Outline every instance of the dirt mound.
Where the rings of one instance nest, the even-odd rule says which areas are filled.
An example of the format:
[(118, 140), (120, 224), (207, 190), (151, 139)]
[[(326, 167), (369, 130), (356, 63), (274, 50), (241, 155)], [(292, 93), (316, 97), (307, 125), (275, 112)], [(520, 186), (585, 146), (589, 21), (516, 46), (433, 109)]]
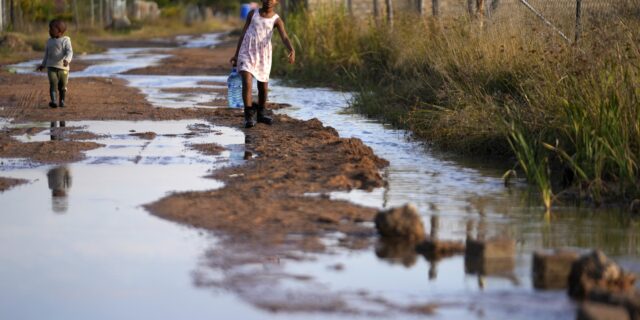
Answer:
[[(341, 139), (333, 128), (323, 126), (318, 120), (300, 121), (284, 116), (277, 116), (274, 126), (261, 125), (245, 131), (247, 139), (246, 150), (258, 156), (247, 161), (245, 166), (231, 168), (214, 173), (213, 177), (225, 182), (225, 188), (207, 192), (192, 192), (175, 194), (146, 206), (148, 210), (163, 218), (224, 233), (232, 238), (239, 237), (263, 243), (294, 243), (299, 249), (315, 251), (324, 249), (318, 239), (327, 233), (339, 231), (348, 236), (374, 236), (376, 231), (360, 222), (371, 221), (376, 213), (374, 209), (360, 207), (347, 202), (330, 200), (324, 197), (308, 197), (304, 193), (334, 191), (336, 187), (346, 190), (352, 187), (378, 187), (384, 185), (378, 171), (388, 162), (374, 155), (370, 148), (355, 139)], [(291, 240), (290, 234), (305, 236)], [(334, 182), (338, 179), (344, 182), (338, 185)]]

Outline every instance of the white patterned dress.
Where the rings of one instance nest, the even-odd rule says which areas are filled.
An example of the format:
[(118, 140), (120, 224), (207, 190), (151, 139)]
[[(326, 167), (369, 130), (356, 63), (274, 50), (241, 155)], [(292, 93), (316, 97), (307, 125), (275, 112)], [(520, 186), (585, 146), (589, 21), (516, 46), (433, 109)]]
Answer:
[(272, 49), (271, 40), (273, 33), (275, 22), (279, 17), (276, 13), (270, 18), (264, 18), (260, 16), (259, 9), (255, 9), (249, 26), (246, 32), (238, 54), (238, 69), (241, 71), (246, 71), (252, 74), (259, 82), (268, 82), (272, 61)]

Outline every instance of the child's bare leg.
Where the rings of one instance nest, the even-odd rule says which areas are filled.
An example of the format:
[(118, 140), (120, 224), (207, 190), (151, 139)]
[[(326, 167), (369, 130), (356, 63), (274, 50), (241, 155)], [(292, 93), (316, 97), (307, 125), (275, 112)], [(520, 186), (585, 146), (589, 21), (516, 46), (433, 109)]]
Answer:
[(242, 91), (244, 107), (244, 124), (245, 128), (250, 128), (255, 126), (256, 122), (254, 119), (256, 112), (255, 108), (252, 107), (252, 74), (246, 71), (242, 71), (240, 72), (242, 79)]
[(268, 82), (262, 82), (258, 81), (257, 83), (258, 87), (258, 106), (263, 107), (266, 105), (267, 98), (268, 94)]
[(242, 79), (242, 92), (244, 107), (248, 108), (252, 107), (252, 81), (253, 79), (252, 74), (246, 71), (240, 71), (240, 72)]
[(268, 94), (268, 82), (262, 82), (258, 81), (258, 103), (257, 114), (258, 112), (257, 120), (259, 123), (263, 123), (271, 125), (273, 123), (273, 119), (267, 116), (265, 108)]

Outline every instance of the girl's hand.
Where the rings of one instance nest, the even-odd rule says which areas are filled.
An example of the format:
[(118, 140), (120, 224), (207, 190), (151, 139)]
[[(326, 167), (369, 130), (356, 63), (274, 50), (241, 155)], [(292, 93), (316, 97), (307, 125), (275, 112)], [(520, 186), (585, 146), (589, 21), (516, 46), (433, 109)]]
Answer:
[(231, 63), (233, 67), (236, 67), (237, 63), (237, 57), (235, 56), (230, 59), (230, 63)]
[(39, 65), (36, 69), (38, 71), (43, 71), (44, 70), (44, 66), (43, 65)]
[(63, 60), (63, 66), (66, 67), (70, 64), (69, 63), (67, 60)]
[(295, 51), (291, 51), (288, 56), (288, 60), (290, 64), (294, 64), (295, 60)]

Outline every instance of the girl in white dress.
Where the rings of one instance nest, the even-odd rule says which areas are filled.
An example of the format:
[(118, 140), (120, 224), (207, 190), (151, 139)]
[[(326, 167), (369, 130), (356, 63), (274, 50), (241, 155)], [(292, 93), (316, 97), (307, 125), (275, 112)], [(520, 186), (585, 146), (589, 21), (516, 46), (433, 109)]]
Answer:
[[(287, 35), (283, 21), (274, 11), (274, 7), (278, 4), (278, 0), (262, 0), (263, 8), (254, 10), (249, 13), (239, 41), (235, 55), (230, 60), (233, 66), (237, 65), (242, 78), (245, 128), (253, 127), (256, 123), (255, 116), (257, 112), (257, 122), (268, 124), (272, 124), (273, 120), (265, 114), (265, 107), (267, 99), (269, 74), (271, 69), (272, 55), (271, 38), (273, 34), (274, 27), (277, 29), (284, 44), (289, 51), (288, 60), (292, 65), (295, 60), (295, 52)], [(252, 102), (252, 82), (254, 76), (257, 80), (258, 86), (258, 103), (255, 107)]]

